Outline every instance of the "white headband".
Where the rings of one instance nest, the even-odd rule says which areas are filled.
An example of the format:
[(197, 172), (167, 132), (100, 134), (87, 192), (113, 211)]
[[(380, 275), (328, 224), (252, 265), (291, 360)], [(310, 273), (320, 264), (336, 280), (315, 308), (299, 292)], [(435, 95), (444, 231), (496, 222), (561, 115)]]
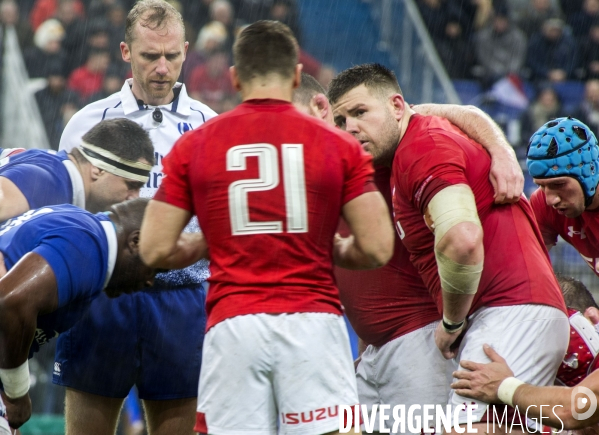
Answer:
[(113, 153), (102, 148), (95, 146), (82, 140), (79, 149), (84, 157), (93, 165), (112, 174), (128, 179), (147, 183), (152, 165), (140, 162), (136, 162), (121, 158)]

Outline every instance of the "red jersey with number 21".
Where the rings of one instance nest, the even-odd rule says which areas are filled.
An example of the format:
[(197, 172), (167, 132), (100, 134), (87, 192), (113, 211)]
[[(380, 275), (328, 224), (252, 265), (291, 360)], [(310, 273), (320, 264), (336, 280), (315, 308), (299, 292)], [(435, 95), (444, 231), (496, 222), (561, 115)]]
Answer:
[(555, 277), (530, 205), (524, 197), (516, 204), (494, 205), (494, 191), (489, 179), (491, 159), (483, 148), (446, 120), (437, 117), (413, 115), (395, 154), (392, 178), (394, 217), (403, 242), (410, 253), (412, 260), (440, 308), (442, 308), (442, 295), (434, 252), (434, 234), (426, 225), (423, 216), (429, 202), (440, 190), (455, 184), (467, 184), (474, 193), (478, 213), (483, 227), (484, 267), (479, 287), (473, 302), (471, 312), (485, 306), (506, 306), (520, 304), (544, 304), (566, 311), (560, 289)]
[(300, 113), (288, 102), (277, 100), (249, 100), (183, 136), (164, 160), (165, 177), (154, 199), (185, 209), (196, 215), (210, 247), (211, 285), (207, 300), (208, 327), (233, 316), (257, 313), (327, 312), (341, 314), (339, 295), (333, 278), (332, 243), (343, 204), (363, 194), (375, 190), (371, 158), (351, 136), (317, 119)]

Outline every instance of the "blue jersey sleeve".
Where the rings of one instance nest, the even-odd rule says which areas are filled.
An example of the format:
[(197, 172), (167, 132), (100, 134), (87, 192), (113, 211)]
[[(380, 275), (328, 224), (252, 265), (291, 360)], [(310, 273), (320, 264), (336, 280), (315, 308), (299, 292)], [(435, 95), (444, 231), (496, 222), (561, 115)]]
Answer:
[(72, 187), (68, 172), (62, 163), (61, 159), (56, 156), (42, 155), (41, 151), (32, 155), (24, 153), (12, 157), (4, 166), (0, 166), (0, 175), (12, 181), (27, 199), (30, 209), (36, 209), (44, 206), (68, 203), (72, 203)]
[(106, 273), (106, 248), (102, 246), (97, 236), (86, 230), (80, 228), (70, 231), (58, 231), (54, 234), (48, 236), (32, 251), (43, 257), (48, 263), (55, 274), (58, 290), (59, 308), (75, 301), (83, 301), (93, 299), (103, 290)]

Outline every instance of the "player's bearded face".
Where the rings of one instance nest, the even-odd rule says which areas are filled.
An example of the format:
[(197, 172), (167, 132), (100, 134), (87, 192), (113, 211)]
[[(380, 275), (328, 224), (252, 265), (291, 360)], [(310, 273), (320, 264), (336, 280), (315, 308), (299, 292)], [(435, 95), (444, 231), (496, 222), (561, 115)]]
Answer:
[(373, 156), (373, 160), (376, 165), (390, 165), (393, 159), (395, 151), (399, 142), (400, 134), (399, 122), (395, 117), (390, 100), (381, 96), (373, 95), (363, 84), (345, 93), (335, 104), (333, 109), (335, 124), (340, 128), (352, 134), (361, 144), (363, 148)]
[(545, 194), (547, 205), (556, 209), (558, 213), (570, 218), (575, 218), (581, 215), (585, 209), (585, 200), (582, 188), (576, 179), (569, 177), (559, 177), (547, 179), (534, 179), (535, 183), (542, 189)]

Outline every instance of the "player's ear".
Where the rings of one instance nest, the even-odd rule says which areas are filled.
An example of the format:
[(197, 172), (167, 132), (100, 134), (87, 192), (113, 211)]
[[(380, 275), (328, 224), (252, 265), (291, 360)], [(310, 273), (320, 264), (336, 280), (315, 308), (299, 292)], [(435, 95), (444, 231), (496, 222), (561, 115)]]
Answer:
[(131, 54), (130, 49), (127, 43), (123, 42), (120, 42), (120, 47), (122, 58), (125, 62), (130, 63), (131, 61)]
[(403, 116), (405, 109), (405, 101), (402, 95), (398, 93), (394, 94), (390, 97), (390, 104), (391, 104), (395, 119), (396, 118), (399, 122)]
[(90, 164), (90, 172), (91, 180), (94, 181), (98, 180), (105, 172), (105, 171), (95, 166)]
[(183, 60), (184, 62), (186, 58), (186, 54), (188, 50), (189, 44), (188, 40), (187, 42), (186, 40), (184, 44), (183, 56)]
[(127, 246), (131, 252), (138, 252), (139, 246), (139, 242), (140, 230), (135, 230), (130, 233), (127, 238)]
[(313, 107), (313, 111), (318, 114), (318, 117), (325, 121), (331, 112), (331, 108), (328, 100), (326, 96), (321, 93), (317, 93), (312, 99), (310, 103)]
[(301, 72), (303, 68), (303, 64), (300, 63), (295, 66), (293, 81), (293, 88), (295, 89), (299, 87), (301, 83)]
[(233, 86), (237, 91), (241, 91), (241, 87), (235, 66), (231, 66), (230, 69), (230, 74), (231, 82)]

